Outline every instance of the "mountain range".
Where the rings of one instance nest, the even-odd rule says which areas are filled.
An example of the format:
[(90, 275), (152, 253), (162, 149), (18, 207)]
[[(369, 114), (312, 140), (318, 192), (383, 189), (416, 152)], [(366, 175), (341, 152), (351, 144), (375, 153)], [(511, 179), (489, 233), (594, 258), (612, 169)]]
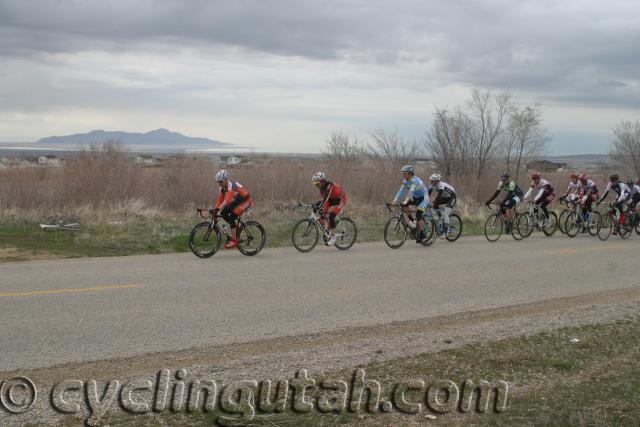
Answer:
[(95, 130), (88, 133), (68, 135), (66, 136), (53, 136), (40, 139), (37, 143), (48, 144), (81, 144), (102, 143), (109, 141), (118, 141), (124, 145), (183, 146), (206, 146), (209, 148), (217, 148), (228, 147), (230, 144), (225, 143), (215, 140), (204, 138), (186, 136), (177, 132), (173, 132), (164, 128), (160, 128), (146, 133), (131, 133), (120, 131), (113, 131)]

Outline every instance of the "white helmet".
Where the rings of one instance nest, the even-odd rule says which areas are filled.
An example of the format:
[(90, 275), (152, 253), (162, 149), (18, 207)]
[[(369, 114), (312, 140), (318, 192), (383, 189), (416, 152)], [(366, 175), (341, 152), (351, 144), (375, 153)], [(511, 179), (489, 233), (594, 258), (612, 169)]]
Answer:
[(441, 176), (438, 174), (432, 174), (429, 178), (430, 181), (439, 181), (441, 180)]
[(401, 171), (404, 173), (414, 173), (414, 169), (412, 165), (406, 165), (404, 166), (403, 166)]
[(215, 177), (216, 181), (221, 182), (229, 177), (229, 173), (228, 171), (223, 169), (223, 170), (218, 171)]
[(320, 171), (316, 173), (315, 173), (312, 178), (312, 182), (320, 182), (324, 180), (326, 180), (326, 176), (324, 172)]

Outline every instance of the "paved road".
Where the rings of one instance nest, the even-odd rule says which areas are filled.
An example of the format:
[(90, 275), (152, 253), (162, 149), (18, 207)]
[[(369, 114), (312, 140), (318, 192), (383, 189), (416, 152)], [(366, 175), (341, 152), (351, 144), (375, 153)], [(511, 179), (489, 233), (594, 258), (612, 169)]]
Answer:
[(159, 255), (0, 264), (0, 371), (51, 366), (56, 364), (131, 356), (140, 354), (246, 341), (431, 317), (623, 288), (638, 287), (638, 253), (640, 239), (599, 241), (591, 238), (534, 237), (522, 242), (505, 239), (491, 245), (482, 237), (463, 238), (454, 244), (438, 240), (431, 248), (421, 248), (410, 242), (398, 250), (391, 250), (382, 243), (360, 244), (345, 252), (321, 246), (309, 254), (298, 254), (293, 248), (267, 249), (257, 257), (249, 258), (235, 252), (220, 253), (207, 260), (200, 260), (190, 254)]

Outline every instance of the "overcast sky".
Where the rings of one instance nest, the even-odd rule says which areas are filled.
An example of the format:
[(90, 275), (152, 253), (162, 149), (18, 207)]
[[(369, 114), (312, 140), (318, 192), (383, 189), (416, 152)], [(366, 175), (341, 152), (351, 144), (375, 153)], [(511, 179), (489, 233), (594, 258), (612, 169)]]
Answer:
[(152, 0), (120, 1), (60, 0), (54, 1), (0, 0), (0, 138), (27, 140), (99, 129), (143, 132), (162, 127), (191, 136), (206, 137), (265, 150), (319, 152), (331, 130), (346, 130), (363, 136), (376, 127), (395, 129), (408, 138), (424, 138), (435, 107), (451, 107), (463, 104), (474, 87), (496, 90), (509, 89), (520, 104), (542, 103), (545, 122), (553, 137), (550, 154), (607, 153), (613, 128), (619, 121), (640, 119), (640, 2), (636, 0), (491, 1), (373, 0), (327, 1), (289, 0), (272, 1)]

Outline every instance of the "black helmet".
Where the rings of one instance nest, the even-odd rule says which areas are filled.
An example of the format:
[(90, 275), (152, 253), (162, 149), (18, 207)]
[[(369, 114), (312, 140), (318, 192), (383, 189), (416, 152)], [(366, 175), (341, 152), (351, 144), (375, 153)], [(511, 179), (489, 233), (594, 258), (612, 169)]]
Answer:
[(510, 177), (509, 173), (505, 172), (503, 172), (502, 174), (501, 172), (500, 179), (501, 181), (505, 181), (509, 179)]
[(633, 179), (629, 178), (626, 182), (626, 185), (630, 187), (633, 187), (634, 185), (635, 184)]
[(611, 182), (615, 182), (619, 181), (619, 176), (618, 174), (614, 174), (610, 176), (610, 180)]

